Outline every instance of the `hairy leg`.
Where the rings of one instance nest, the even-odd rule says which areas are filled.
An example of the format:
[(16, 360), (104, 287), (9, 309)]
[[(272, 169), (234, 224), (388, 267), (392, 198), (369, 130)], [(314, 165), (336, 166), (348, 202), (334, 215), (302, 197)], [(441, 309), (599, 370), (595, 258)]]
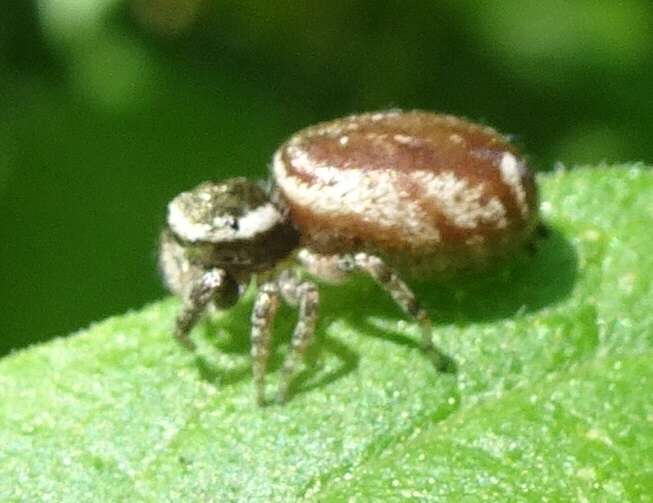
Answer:
[(302, 250), (298, 256), (301, 263), (310, 273), (328, 280), (332, 278), (340, 279), (345, 275), (360, 271), (367, 273), (381, 286), (388, 292), (401, 309), (419, 324), (421, 333), (421, 346), (437, 368), (443, 370), (450, 365), (449, 359), (434, 346), (432, 339), (432, 326), (430, 318), (424, 309), (420, 306), (411, 290), (394, 269), (386, 265), (381, 258), (365, 253), (343, 255), (323, 256)]
[(289, 386), (294, 374), (297, 365), (301, 360), (314, 335), (319, 301), (319, 294), (316, 286), (310, 282), (303, 282), (291, 271), (287, 271), (279, 277), (279, 286), (284, 298), (289, 304), (298, 306), (298, 320), (292, 336), (290, 349), (284, 362), (278, 395), (279, 401), (284, 402), (287, 398)]
[(254, 305), (251, 318), (251, 353), (253, 360), (253, 377), (256, 390), (256, 398), (259, 405), (265, 405), (265, 375), (270, 349), (270, 344), (272, 327), (278, 306), (279, 298), (279, 290), (276, 284), (271, 281), (260, 286)]
[(191, 351), (195, 350), (195, 344), (189, 339), (189, 333), (203, 312), (209, 302), (216, 297), (225, 283), (226, 277), (226, 273), (220, 269), (211, 269), (200, 276), (192, 286), (183, 301), (183, 306), (177, 317), (174, 335), (178, 342)]
[(399, 276), (396, 271), (389, 267), (378, 257), (364, 253), (359, 253), (352, 256), (354, 267), (367, 273), (381, 286), (386, 290), (405, 313), (411, 317), (419, 324), (421, 331), (421, 340), (422, 348), (429, 357), (438, 368), (443, 365), (443, 356), (435, 347), (432, 340), (432, 326), (430, 318), (424, 309), (420, 306), (413, 293), (408, 286)]

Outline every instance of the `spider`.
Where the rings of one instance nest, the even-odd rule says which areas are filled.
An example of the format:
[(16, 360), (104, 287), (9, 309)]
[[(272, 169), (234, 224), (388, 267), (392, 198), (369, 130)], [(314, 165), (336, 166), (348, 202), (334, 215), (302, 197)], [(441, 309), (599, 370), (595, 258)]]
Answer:
[(298, 310), (298, 319), (282, 369), (277, 399), (285, 402), (294, 372), (314, 335), (320, 295), (315, 283), (298, 272), (298, 265), (312, 277), (339, 283), (355, 272), (368, 273), (421, 328), (421, 347), (438, 368), (442, 366), (444, 355), (433, 345), (431, 320), (401, 276), (437, 276), (470, 267), (481, 266), (529, 242), (538, 220), (535, 180), (514, 147), (495, 130), (452, 116), (419, 111), (392, 110), (356, 115), (321, 123), (296, 133), (278, 149), (273, 158), (271, 182), (267, 187), (242, 178), (205, 182), (175, 197), (168, 205), (167, 224), (161, 234), (159, 260), (166, 286), (183, 300), (173, 334), (182, 345), (194, 351), (189, 333), (209, 304), (224, 310), (234, 305), (255, 276), (258, 289), (251, 317), (251, 351), (257, 404), (266, 404), (265, 379), (273, 321), (281, 299)]

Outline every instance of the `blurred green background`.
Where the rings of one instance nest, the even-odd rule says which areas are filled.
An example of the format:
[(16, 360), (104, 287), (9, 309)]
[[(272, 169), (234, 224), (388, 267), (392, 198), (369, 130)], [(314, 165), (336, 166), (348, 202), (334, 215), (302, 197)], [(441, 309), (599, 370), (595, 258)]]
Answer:
[(169, 198), (205, 179), (242, 175), (264, 177), (272, 151), (287, 135), (308, 124), (353, 112), (391, 107), (422, 108), (453, 113), (484, 122), (516, 137), (537, 169), (548, 170), (557, 162), (568, 164), (653, 160), (653, 3), (649, 0), (600, 1), (506, 0), (499, 2), (452, 0), (439, 2), (363, 1), (288, 2), (181, 0), (0, 0), (0, 310), (0, 353), (77, 329), (91, 322), (164, 296), (156, 269), (156, 240)]

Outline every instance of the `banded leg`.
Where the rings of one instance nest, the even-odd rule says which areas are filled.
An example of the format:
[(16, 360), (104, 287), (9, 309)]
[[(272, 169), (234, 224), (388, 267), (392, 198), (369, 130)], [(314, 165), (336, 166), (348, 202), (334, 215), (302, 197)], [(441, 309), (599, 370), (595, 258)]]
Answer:
[(298, 305), (298, 320), (291, 339), (291, 346), (283, 365), (278, 398), (280, 402), (284, 402), (287, 398), (289, 386), (298, 363), (300, 363), (314, 335), (319, 301), (319, 293), (317, 287), (311, 282), (300, 282), (296, 276), (290, 272), (282, 275), (279, 280), (279, 286), (286, 302), (292, 305)]
[(220, 269), (212, 269), (202, 274), (192, 287), (189, 293), (184, 299), (184, 303), (182, 308), (176, 319), (176, 324), (174, 334), (177, 341), (189, 350), (194, 351), (196, 346), (189, 337), (189, 333), (200, 317), (207, 305), (218, 293), (224, 285), (226, 277), (226, 273)]
[(258, 405), (265, 405), (265, 374), (270, 350), (271, 330), (278, 306), (279, 296), (279, 291), (277, 285), (273, 283), (265, 283), (260, 288), (257, 295), (251, 317), (251, 353), (253, 360), (253, 378), (256, 391), (256, 397)]
[(368, 274), (389, 293), (395, 302), (401, 307), (403, 311), (418, 322), (421, 332), (421, 342), (422, 348), (438, 369), (443, 369), (448, 365), (447, 359), (434, 345), (432, 339), (432, 326), (431, 321), (427, 313), (418, 303), (413, 293), (394, 270), (388, 266), (378, 257), (364, 253), (358, 253), (352, 256), (342, 256), (338, 261), (338, 267), (344, 271), (362, 270)]

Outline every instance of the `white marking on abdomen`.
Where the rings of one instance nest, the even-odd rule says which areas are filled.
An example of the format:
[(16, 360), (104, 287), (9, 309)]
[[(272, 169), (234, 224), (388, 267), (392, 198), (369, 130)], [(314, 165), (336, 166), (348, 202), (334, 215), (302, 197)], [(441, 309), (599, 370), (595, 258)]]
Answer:
[(526, 200), (526, 195), (522, 179), (525, 174), (525, 168), (522, 162), (518, 161), (514, 155), (506, 151), (502, 157), (500, 163), (500, 171), (502, 179), (510, 188), (512, 193), (516, 199), (522, 217), (527, 218), (529, 210)]

